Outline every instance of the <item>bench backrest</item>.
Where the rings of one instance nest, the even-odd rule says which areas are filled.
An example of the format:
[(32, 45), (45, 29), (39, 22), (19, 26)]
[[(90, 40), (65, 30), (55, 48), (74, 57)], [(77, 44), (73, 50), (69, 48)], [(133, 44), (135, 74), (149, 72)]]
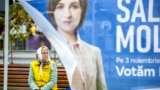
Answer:
[[(30, 90), (28, 85), (28, 81), (29, 65), (27, 64), (9, 64), (8, 67), (8, 88), (11, 88), (8, 90), (19, 90), (16, 88), (23, 88), (23, 90)], [(69, 87), (68, 81), (65, 70), (63, 66), (59, 66), (57, 67), (58, 71), (58, 78), (57, 82), (59, 90), (62, 89)], [(0, 87), (3, 87), (3, 78), (4, 76), (3, 77), (4, 73), (3, 75), (4, 71), (4, 65), (2, 64), (0, 64)]]

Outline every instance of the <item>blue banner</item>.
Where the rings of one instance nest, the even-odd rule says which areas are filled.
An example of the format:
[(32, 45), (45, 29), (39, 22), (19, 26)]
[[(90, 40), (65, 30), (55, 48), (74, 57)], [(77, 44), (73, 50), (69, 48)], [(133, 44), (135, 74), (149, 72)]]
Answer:
[[(105, 74), (108, 90), (160, 90), (160, 8), (160, 0), (88, 0), (88, 7), (87, 16), (83, 25), (80, 29), (79, 32), (83, 40), (93, 45), (97, 46), (101, 49), (102, 55)], [(47, 0), (33, 0), (28, 2), (35, 7), (47, 18), (46, 10)]]

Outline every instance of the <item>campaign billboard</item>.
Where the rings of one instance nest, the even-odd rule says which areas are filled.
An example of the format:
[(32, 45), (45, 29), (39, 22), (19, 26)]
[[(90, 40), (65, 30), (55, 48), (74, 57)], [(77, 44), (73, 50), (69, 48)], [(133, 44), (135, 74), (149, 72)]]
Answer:
[[(107, 83), (108, 90), (160, 90), (160, 66), (159, 68), (160, 60), (160, 28), (160, 4), (159, 0), (88, 0), (88, 8), (86, 17), (82, 27), (79, 28), (79, 32), (82, 39), (87, 42), (100, 48), (102, 56), (104, 72), (105, 72), (105, 80)], [(47, 0), (31, 0), (27, 1), (40, 12), (44, 15), (44, 17), (48, 19), (46, 12)]]

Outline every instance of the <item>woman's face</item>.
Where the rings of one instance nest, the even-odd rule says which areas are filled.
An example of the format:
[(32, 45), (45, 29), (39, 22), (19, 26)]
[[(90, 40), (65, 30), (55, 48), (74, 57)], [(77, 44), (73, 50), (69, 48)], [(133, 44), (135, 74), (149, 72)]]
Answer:
[(41, 52), (42, 56), (42, 61), (47, 61), (48, 59), (48, 49), (46, 48), (42, 48)]
[(81, 17), (81, 11), (82, 13), (81, 9), (80, 2), (79, 0), (60, 0), (56, 7), (54, 11), (54, 15), (57, 26), (58, 31), (63, 32), (70, 32), (68, 33), (72, 32), (74, 33), (76, 28), (77, 28), (78, 25), (80, 21)]

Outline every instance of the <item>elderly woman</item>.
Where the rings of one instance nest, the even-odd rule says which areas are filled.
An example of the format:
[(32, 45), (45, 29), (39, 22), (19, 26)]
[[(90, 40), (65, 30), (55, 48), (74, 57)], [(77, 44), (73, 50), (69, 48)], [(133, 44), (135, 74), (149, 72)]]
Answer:
[(57, 87), (56, 82), (57, 84), (57, 70), (56, 63), (50, 59), (48, 47), (44, 46), (40, 47), (37, 51), (36, 55), (36, 59), (31, 62), (30, 67), (29, 73), (28, 80), (29, 85), (32, 90), (58, 90)]
[[(89, 44), (82, 40), (81, 39), (77, 31), (81, 26), (84, 20), (87, 9), (87, 0), (49, 0), (48, 3), (48, 12), (49, 18), (52, 24), (63, 39), (62, 43), (58, 41), (55, 43), (53, 45), (57, 51), (64, 66), (66, 70), (70, 86), (72, 90), (107, 90), (105, 79), (101, 54), (101, 52), (99, 48)], [(50, 39), (51, 43), (55, 41), (54, 37)]]

